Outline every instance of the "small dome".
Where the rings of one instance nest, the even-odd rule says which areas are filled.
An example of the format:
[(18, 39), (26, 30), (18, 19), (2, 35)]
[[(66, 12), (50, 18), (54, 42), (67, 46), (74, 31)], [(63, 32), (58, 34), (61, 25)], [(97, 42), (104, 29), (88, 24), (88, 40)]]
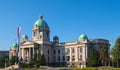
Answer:
[(40, 18), (35, 22), (34, 26), (42, 27), (45, 28), (43, 27), (48, 27), (48, 24), (44, 21), (42, 16), (40, 16)]
[(24, 40), (25, 39), (28, 39), (28, 36), (27, 35), (23, 35)]
[(83, 34), (82, 33), (79, 37), (78, 41), (81, 41), (88, 40), (88, 39), (87, 35)]
[(54, 39), (58, 39), (60, 38), (56, 35), (52, 38)]
[(14, 45), (13, 43), (13, 48), (16, 49), (17, 47), (17, 43), (15, 43)]

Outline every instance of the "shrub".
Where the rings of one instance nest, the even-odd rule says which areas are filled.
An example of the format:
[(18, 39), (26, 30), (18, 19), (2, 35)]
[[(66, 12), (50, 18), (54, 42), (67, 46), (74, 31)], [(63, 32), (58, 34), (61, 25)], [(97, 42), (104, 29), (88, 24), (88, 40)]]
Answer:
[(98, 70), (95, 68), (72, 68), (72, 70)]

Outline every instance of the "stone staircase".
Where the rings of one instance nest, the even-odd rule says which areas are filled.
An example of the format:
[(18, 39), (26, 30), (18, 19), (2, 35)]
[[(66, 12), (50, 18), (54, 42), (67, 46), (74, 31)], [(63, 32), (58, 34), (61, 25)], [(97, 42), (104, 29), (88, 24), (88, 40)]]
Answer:
[[(13, 65), (8, 67), (7, 67), (3, 70), (15, 69), (19, 68), (18, 67), (18, 65)], [(0, 70), (1, 70), (1, 69), (0, 68)]]

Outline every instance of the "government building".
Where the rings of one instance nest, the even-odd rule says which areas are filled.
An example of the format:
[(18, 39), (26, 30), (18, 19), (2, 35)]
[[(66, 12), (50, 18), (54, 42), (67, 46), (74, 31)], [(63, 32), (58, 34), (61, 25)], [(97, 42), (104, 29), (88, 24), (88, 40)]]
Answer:
[[(50, 29), (48, 25), (45, 20), (44, 20), (42, 16), (40, 16), (40, 17), (34, 24), (32, 30), (32, 40), (28, 40), (28, 36), (27, 35), (23, 35), (22, 37), (22, 41), (20, 47), (20, 54), (23, 60), (23, 62), (29, 62), (34, 58), (34, 54), (40, 52), (45, 56), (45, 60), (47, 65), (54, 66), (61, 66), (76, 67), (80, 67), (82, 68), (87, 66), (87, 62), (89, 59), (88, 60), (88, 55), (91, 53), (92, 49), (95, 49), (99, 51), (101, 47), (108, 47), (108, 49), (110, 45), (108, 40), (104, 39), (97, 38), (95, 39), (89, 39), (86, 34), (81, 34), (78, 38), (78, 40), (70, 42), (59, 42), (59, 37), (57, 35), (53, 37), (53, 39), (54, 40), (50, 41)], [(16, 52), (17, 44), (14, 44), (12, 48), (10, 48), (9, 53), (9, 58), (13, 57), (11, 56), (16, 56)]]

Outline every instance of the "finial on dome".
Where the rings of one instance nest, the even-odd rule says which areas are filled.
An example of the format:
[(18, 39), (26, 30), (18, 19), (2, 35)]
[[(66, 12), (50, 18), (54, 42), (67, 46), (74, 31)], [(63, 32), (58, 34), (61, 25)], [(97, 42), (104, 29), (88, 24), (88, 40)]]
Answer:
[(38, 17), (41, 19), (44, 17), (42, 15)]

